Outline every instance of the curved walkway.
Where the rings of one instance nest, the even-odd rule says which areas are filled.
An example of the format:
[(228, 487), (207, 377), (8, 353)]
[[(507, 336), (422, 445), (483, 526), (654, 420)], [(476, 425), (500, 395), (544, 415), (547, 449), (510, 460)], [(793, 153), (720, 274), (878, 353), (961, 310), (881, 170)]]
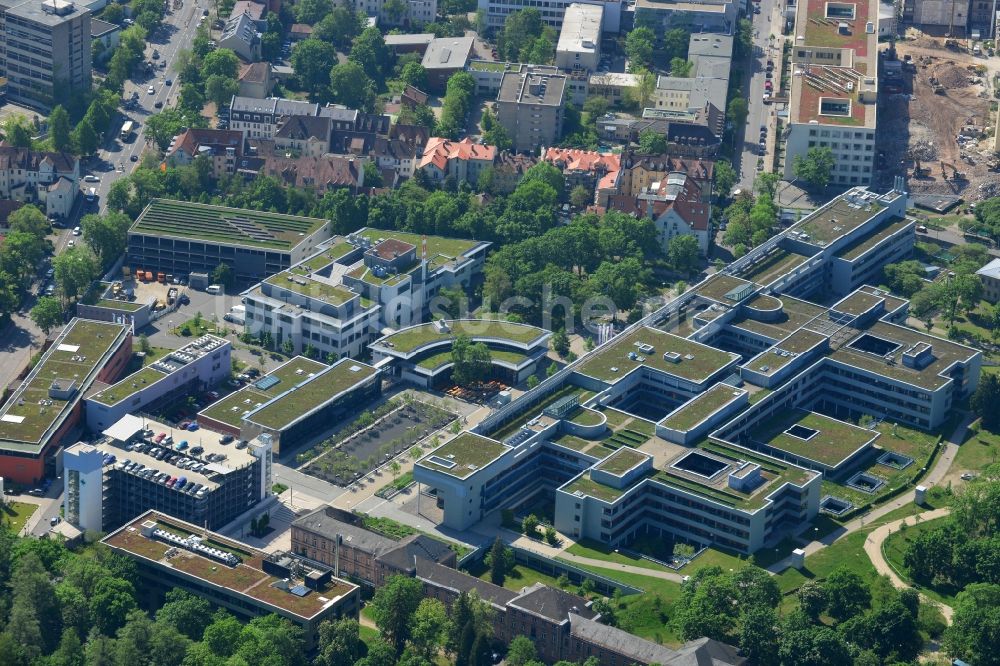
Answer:
[[(864, 550), (879, 574), (887, 576), (896, 588), (901, 589), (912, 587), (909, 583), (902, 580), (884, 557), (883, 544), (890, 534), (897, 531), (901, 525), (913, 526), (919, 522), (931, 520), (947, 516), (950, 512), (949, 507), (944, 507), (894, 521), (879, 527), (868, 536), (864, 545)], [(951, 624), (953, 610), (950, 606), (929, 598), (921, 593), (921, 598), (928, 602), (939, 606), (947, 622)]]

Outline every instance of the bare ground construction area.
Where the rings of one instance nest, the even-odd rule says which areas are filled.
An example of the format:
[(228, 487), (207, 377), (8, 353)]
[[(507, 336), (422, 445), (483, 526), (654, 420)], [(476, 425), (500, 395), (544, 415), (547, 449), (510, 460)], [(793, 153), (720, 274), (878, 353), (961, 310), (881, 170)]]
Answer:
[(953, 43), (951, 48), (945, 47), (945, 40), (916, 33), (916, 38), (896, 43), (897, 55), (904, 63), (901, 94), (882, 94), (879, 104), (878, 186), (890, 186), (894, 175), (906, 175), (911, 193), (958, 195), (973, 201), (1000, 194), (1000, 164), (993, 149), (995, 118), (992, 80), (1000, 69), (1000, 59), (975, 57), (969, 53), (964, 39)]

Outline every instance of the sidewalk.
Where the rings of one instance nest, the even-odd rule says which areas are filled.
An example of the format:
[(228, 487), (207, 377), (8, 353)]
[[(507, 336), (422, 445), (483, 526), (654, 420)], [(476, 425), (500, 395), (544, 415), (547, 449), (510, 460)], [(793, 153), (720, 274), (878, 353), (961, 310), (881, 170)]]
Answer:
[[(944, 507), (891, 522), (878, 528), (869, 535), (865, 542), (864, 547), (866, 553), (880, 575), (886, 575), (897, 589), (905, 589), (912, 586), (901, 579), (885, 559), (883, 552), (883, 544), (887, 537), (905, 523), (908, 526), (946, 516), (950, 513), (950, 508)], [(947, 605), (928, 598), (921, 592), (920, 597), (930, 603), (937, 605), (941, 610), (948, 624), (952, 623), (953, 608)]]

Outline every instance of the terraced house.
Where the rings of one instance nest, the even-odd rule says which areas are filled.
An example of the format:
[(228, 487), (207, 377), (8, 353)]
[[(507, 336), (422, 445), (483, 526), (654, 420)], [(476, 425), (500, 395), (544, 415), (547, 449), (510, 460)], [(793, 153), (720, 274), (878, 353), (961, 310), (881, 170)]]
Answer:
[(332, 236), (328, 220), (155, 198), (146, 207), (128, 232), (128, 262), (133, 268), (182, 275), (194, 272), (211, 272), (222, 263), (229, 264), (238, 283), (256, 282), (289, 268), (315, 252), (319, 244)]
[(914, 223), (905, 217), (906, 193), (896, 189), (881, 196), (854, 188), (616, 336), (417, 462), (413, 478), (429, 487), (448, 526), (464, 530), (498, 509), (513, 509), (554, 494), (554, 527), (575, 539), (590, 538), (618, 548), (646, 535), (749, 553), (776, 543), (822, 511), (842, 513), (864, 498), (892, 490), (931, 455), (954, 404), (972, 394), (979, 379), (981, 352), (905, 326), (908, 302), (863, 283), (886, 263), (907, 256), (914, 242)]

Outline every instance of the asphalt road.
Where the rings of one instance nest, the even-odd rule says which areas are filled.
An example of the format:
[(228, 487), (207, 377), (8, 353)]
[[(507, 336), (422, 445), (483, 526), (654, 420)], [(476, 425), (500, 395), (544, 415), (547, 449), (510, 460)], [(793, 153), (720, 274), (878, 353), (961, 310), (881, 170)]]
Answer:
[[(99, 176), (100, 182), (81, 182), (81, 188), (85, 194), (90, 187), (95, 188), (98, 198), (94, 203), (83, 202), (81, 214), (106, 210), (106, 195), (115, 181), (134, 170), (146, 147), (145, 121), (160, 110), (154, 106), (159, 101), (165, 109), (176, 105), (179, 85), (175, 80), (171, 86), (165, 85), (165, 80), (174, 78), (172, 66), (179, 50), (190, 47), (197, 32), (198, 22), (203, 10), (211, 6), (204, 0), (186, 0), (179, 10), (171, 10), (165, 17), (162, 25), (149, 39), (144, 60), (151, 60), (154, 49), (159, 52), (160, 58), (153, 61), (156, 67), (152, 75), (130, 80), (125, 83), (123, 97), (128, 99), (134, 91), (139, 93), (139, 107), (128, 111), (120, 110), (115, 125), (116, 131), (108, 137), (91, 164), (92, 169), (83, 174)], [(134, 120), (139, 128), (128, 142), (121, 142), (117, 131), (126, 120)], [(146, 91), (151, 87), (155, 90), (152, 95)], [(160, 68), (161, 62), (166, 62), (166, 68)], [(133, 155), (137, 161), (131, 162)]]
[(742, 88), (748, 95), (748, 110), (747, 121), (742, 132), (742, 142), (737, 135), (737, 145), (742, 147), (739, 187), (746, 189), (752, 188), (756, 175), (756, 167), (759, 154), (758, 146), (760, 135), (760, 125), (768, 125), (768, 133), (773, 133), (775, 127), (774, 106), (763, 104), (766, 62), (769, 56), (777, 62), (780, 52), (780, 48), (771, 49), (769, 36), (773, 30), (780, 34), (780, 22), (776, 0), (761, 0), (755, 4), (760, 7), (761, 13), (753, 15), (754, 37), (754, 51), (751, 61), (751, 71), (746, 72)]

